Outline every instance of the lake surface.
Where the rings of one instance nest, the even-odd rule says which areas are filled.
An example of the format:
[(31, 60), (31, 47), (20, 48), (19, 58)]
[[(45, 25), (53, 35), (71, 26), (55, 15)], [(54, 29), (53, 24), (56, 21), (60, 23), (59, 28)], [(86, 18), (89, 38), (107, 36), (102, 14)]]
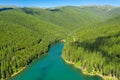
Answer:
[(76, 68), (72, 65), (68, 64), (67, 65), (61, 57), (62, 53), (62, 50), (64, 45), (63, 43), (59, 43), (51, 47), (47, 55), (45, 55), (39, 59), (35, 61), (26, 69), (19, 74), (12, 78), (12, 80), (103, 80), (100, 77), (96, 76), (87, 76), (83, 74), (82, 74), (81, 70), (80, 70)]

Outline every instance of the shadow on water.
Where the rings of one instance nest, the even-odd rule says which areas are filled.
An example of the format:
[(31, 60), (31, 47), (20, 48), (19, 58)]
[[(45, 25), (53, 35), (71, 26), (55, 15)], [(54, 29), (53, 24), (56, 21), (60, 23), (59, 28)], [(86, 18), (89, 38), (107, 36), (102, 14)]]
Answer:
[(53, 65), (51, 63), (50, 64), (43, 66), (40, 68), (40, 72), (42, 73), (40, 78), (37, 79), (40, 80), (44, 80), (44, 79), (47, 75), (49, 73), (47, 73), (51, 66), (52, 68)]

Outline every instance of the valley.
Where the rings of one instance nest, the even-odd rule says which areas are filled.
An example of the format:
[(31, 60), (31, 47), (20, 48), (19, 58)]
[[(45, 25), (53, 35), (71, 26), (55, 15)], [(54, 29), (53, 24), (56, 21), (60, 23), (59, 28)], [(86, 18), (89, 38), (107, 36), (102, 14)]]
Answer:
[(26, 68), (35, 60), (40, 58), (42, 55), (47, 54), (51, 45), (62, 41), (63, 39), (64, 46), (61, 54), (65, 61), (67, 61), (73, 63), (77, 66), (81, 67), (87, 71), (87, 73), (96, 75), (97, 74), (103, 75), (103, 77), (106, 76), (110, 76), (110, 78), (108, 77), (104, 79), (107, 80), (119, 80), (120, 78), (120, 63), (119, 65), (120, 59), (120, 45), (120, 11), (120, 7), (108, 6), (63, 6), (61, 7), (49, 8), (45, 8), (23, 7), (1, 7), (0, 12), (0, 79), (2, 80), (11, 78), (12, 75), (20, 71), (21, 69)]

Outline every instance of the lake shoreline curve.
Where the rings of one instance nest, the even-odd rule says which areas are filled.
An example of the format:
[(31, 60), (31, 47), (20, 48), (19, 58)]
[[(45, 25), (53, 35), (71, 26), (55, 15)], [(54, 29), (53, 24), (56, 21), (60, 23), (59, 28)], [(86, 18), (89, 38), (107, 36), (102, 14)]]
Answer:
[[(40, 58), (42, 56), (48, 53), (49, 49), (53, 46), (59, 43), (63, 43), (63, 41), (61, 40), (57, 40), (53, 42), (51, 42), (48, 46), (48, 51), (47, 51), (42, 55), (38, 58), (35, 59), (28, 65), (20, 68), (18, 68), (18, 71), (14, 73), (10, 76), (10, 79), (21, 73), (23, 71), (28, 67), (29, 67), (30, 64), (34, 62), (35, 60)], [(10, 80), (7, 78), (6, 78), (6, 79)], [(0, 79), (0, 80), (4, 80), (2, 79)]]
[(93, 74), (94, 73), (87, 73), (89, 72), (85, 69), (77, 65), (76, 63), (66, 60), (63, 55), (61, 56), (64, 61), (68, 64), (72, 64), (75, 68), (77, 68), (81, 70), (83, 74), (91, 76), (98, 76), (102, 78), (104, 80), (119, 80), (115, 77), (109, 76), (104, 76), (101, 74), (97, 73), (97, 72)]

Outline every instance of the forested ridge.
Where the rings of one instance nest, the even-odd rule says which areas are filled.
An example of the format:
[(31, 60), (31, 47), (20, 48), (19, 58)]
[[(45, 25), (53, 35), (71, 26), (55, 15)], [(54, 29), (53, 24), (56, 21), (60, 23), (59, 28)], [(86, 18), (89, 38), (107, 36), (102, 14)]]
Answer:
[[(5, 79), (9, 79), (9, 77), (13, 74), (17, 72), (24, 67), (28, 66), (33, 60), (38, 58), (43, 54), (47, 53), (49, 46), (53, 43), (54, 43), (63, 39), (66, 41), (63, 53), (64, 58), (69, 61), (73, 62), (87, 69), (88, 72), (99, 72), (100, 74), (107, 75), (107, 76), (111, 74), (113, 76), (120, 78), (120, 72), (119, 74), (120, 65), (118, 64), (120, 60), (119, 48), (120, 48), (119, 44), (120, 36), (119, 38), (120, 32), (120, 27), (119, 29), (120, 21), (120, 16), (119, 18), (120, 13), (120, 9), (119, 7), (107, 6), (84, 6), (82, 7), (68, 6), (52, 8), (44, 8), (46, 9), (40, 8), (26, 7), (22, 8), (13, 6), (14, 7), (6, 7), (2, 6), (1, 8), (0, 6), (0, 78), (1, 80)], [(92, 57), (87, 57), (90, 56)]]
[(82, 67), (82, 68), (87, 70), (89, 72), (87, 73), (95, 74), (97, 74), (95, 73), (101, 74), (105, 76), (110, 76), (118, 78), (118, 80), (120, 79), (120, 45), (120, 16), (116, 16), (118, 17), (114, 17), (114, 18), (104, 22), (96, 25), (92, 25), (91, 27), (84, 29), (78, 31), (73, 34), (69, 37), (68, 37), (66, 42), (65, 45), (63, 52), (63, 56), (65, 59), (66, 60), (74, 63), (78, 66)]
[(2, 11), (4, 12), (0, 12), (0, 78), (3, 79), (8, 78), (14, 73), (18, 71), (22, 68), (30, 64), (33, 60), (37, 58), (48, 51), (48, 46), (52, 43), (56, 41), (61, 39), (64, 30), (61, 28), (55, 25), (41, 20), (31, 15), (28, 15), (22, 12), (16, 11)]
[(62, 6), (64, 7), (48, 8), (44, 9), (40, 8), (30, 8), (24, 7), (26, 8), (20, 8), (19, 10), (28, 14), (36, 16), (48, 22), (50, 22), (64, 28), (66, 30), (68, 30), (68, 32), (78, 30), (80, 28), (82, 28), (90, 26), (92, 24), (94, 24), (105, 21), (106, 20), (119, 14), (120, 14), (119, 11), (120, 13), (120, 9), (119, 7), (105, 6), (82, 6), (84, 7), (80, 6), (82, 7), (68, 6)]

